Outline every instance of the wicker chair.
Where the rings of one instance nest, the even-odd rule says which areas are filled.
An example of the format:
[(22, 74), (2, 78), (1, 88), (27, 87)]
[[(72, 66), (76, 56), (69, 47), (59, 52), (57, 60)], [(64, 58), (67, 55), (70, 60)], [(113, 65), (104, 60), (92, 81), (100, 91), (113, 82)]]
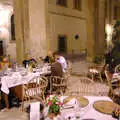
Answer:
[(120, 73), (120, 64), (118, 64), (115, 68), (115, 73)]
[(96, 89), (94, 83), (95, 82), (91, 79), (87, 77), (82, 76), (79, 78), (79, 82), (77, 82), (73, 83), (73, 86), (71, 90), (69, 91), (71, 91), (70, 94), (71, 95), (78, 95), (82, 96), (89, 95), (87, 96), (91, 95), (95, 95)]
[(68, 90), (68, 86), (70, 75), (71, 77), (72, 67), (71, 62), (67, 60), (67, 68), (63, 76), (65, 81), (66, 87)]
[(120, 98), (120, 84), (112, 84), (111, 79), (113, 79), (109, 76), (109, 72), (106, 70), (105, 69), (105, 73), (109, 87), (110, 91), (109, 92), (109, 96), (115, 101), (118, 99), (116, 98)]
[(30, 80), (28, 84), (24, 84), (23, 86), (23, 90), (22, 103), (22, 111), (24, 108), (24, 102), (27, 101), (28, 102), (29, 100), (29, 102), (33, 99), (41, 101), (45, 101), (45, 98), (44, 93), (46, 89), (48, 82), (47, 78), (45, 77), (38, 77), (36, 78), (35, 78), (31, 80)]
[(97, 64), (93, 65), (92, 67), (89, 67), (89, 74), (91, 74), (92, 80), (95, 81), (97, 79), (99, 79), (101, 83), (102, 81), (103, 83), (102, 74), (104, 67), (104, 65), (95, 65)]
[(66, 83), (65, 78), (57, 76), (51, 76), (49, 77), (50, 83), (50, 93), (54, 92), (59, 93), (62, 95), (64, 94), (66, 87)]

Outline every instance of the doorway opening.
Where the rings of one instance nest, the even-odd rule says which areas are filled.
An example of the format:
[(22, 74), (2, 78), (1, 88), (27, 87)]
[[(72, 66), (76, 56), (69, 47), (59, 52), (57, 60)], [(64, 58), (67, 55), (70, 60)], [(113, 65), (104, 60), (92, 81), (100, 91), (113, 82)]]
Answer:
[(65, 35), (59, 35), (58, 38), (58, 51), (63, 53), (67, 53), (67, 36)]

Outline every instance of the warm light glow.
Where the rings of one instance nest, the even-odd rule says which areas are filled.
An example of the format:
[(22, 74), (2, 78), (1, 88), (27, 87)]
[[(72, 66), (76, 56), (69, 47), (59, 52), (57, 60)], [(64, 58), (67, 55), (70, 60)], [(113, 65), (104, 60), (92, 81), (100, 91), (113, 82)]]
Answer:
[(110, 45), (111, 47), (111, 43), (112, 37), (113, 29), (112, 25), (108, 24), (107, 23), (105, 29), (107, 36), (106, 40), (107, 42), (107, 47), (109, 50)]
[(113, 25), (107, 24), (106, 27), (106, 31), (107, 35), (113, 34), (112, 33), (113, 31), (112, 26)]

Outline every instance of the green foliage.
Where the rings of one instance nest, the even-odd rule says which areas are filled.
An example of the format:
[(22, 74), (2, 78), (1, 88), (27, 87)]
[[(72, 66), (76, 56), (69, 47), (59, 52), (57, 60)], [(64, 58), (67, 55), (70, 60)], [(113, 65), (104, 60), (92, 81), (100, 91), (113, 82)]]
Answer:
[(96, 64), (100, 64), (102, 62), (103, 58), (102, 56), (95, 56), (93, 62)]
[(57, 115), (60, 111), (60, 106), (56, 104), (54, 104), (50, 106), (49, 109), (49, 113), (55, 113)]

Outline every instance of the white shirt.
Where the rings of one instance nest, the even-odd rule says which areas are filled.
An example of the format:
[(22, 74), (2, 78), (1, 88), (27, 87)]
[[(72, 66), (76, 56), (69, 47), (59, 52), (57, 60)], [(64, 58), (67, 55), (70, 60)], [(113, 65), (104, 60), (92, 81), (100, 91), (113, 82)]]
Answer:
[(64, 74), (67, 68), (67, 64), (65, 58), (62, 56), (60, 56), (59, 59), (55, 60), (58, 61), (62, 66), (62, 67)]

